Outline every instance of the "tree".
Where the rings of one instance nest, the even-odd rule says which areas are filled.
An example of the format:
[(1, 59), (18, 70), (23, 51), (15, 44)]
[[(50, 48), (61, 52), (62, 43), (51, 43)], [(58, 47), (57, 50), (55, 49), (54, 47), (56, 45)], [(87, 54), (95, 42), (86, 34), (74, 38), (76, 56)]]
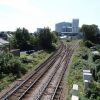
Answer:
[(52, 47), (52, 35), (49, 28), (43, 28), (45, 29), (40, 29), (42, 30), (38, 33), (39, 41), (40, 45), (45, 49), (50, 49), (48, 48)]
[(20, 49), (25, 49), (29, 43), (30, 37), (28, 30), (24, 28), (22, 29), (18, 28), (15, 33), (15, 37), (17, 41), (17, 43)]
[(20, 74), (25, 74), (27, 70), (26, 71), (25, 66), (24, 68), (19, 58), (14, 57), (11, 53), (6, 52), (5, 54), (5, 52), (1, 52), (0, 55), (0, 76), (1, 78), (3, 74), (8, 74), (6, 75), (11, 74), (12, 74), (16, 76), (16, 77), (20, 77), (22, 75)]
[(85, 40), (89, 40), (93, 41), (94, 37), (96, 37), (99, 33), (99, 31), (98, 26), (93, 24), (94, 25), (84, 25), (86, 24), (82, 25), (81, 30), (81, 31), (83, 34), (84, 41)]
[(52, 39), (54, 43), (56, 43), (58, 39), (58, 33), (55, 31), (53, 31), (52, 34)]
[(40, 30), (40, 32), (37, 32), (33, 34), (35, 35), (30, 34), (27, 29), (23, 28), (23, 29), (18, 28), (15, 32), (15, 36), (14, 34), (13, 38), (10, 39), (11, 46), (14, 48), (17, 48), (23, 50), (27, 50), (35, 48), (33, 49), (37, 48), (35, 49), (41, 49), (41, 47), (44, 49), (51, 49), (49, 48), (53, 47), (52, 43), (56, 43), (58, 40), (58, 35), (57, 37), (58, 33), (56, 32), (51, 32), (49, 28), (45, 28)]
[(22, 50), (26, 50), (30, 48), (29, 47), (33, 44), (33, 40), (31, 39), (34, 39), (32, 35), (29, 33), (27, 29), (23, 28), (24, 29), (17, 28), (17, 29), (14, 33), (13, 37), (10, 38), (10, 42), (11, 48), (16, 49), (17, 48)]
[(15, 35), (13, 35), (10, 39), (9, 37), (10, 45), (10, 49), (12, 49), (16, 48), (17, 49), (19, 47), (17, 43), (17, 41)]

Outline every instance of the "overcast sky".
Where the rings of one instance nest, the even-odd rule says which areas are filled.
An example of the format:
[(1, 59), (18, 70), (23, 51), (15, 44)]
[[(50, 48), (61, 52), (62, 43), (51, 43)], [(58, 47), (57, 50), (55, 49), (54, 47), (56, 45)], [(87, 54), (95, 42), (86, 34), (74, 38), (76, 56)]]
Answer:
[(30, 32), (34, 32), (36, 29), (37, 28), (47, 26), (51, 28), (53, 31), (55, 28), (55, 23), (62, 22), (62, 21), (66, 21), (71, 22), (73, 18), (79, 18), (80, 22), (80, 26), (83, 24), (98, 24), (96, 25), (100, 26), (100, 0), (0, 0), (0, 31), (12, 31), (16, 30), (16, 28), (20, 27), (24, 27), (28, 29)]

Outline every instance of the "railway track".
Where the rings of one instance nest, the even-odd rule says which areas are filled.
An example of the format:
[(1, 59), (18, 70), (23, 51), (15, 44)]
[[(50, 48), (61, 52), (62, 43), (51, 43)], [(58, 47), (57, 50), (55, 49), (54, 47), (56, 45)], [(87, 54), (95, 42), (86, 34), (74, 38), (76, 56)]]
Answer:
[[(60, 87), (60, 83), (61, 83), (65, 72), (67, 67), (66, 66), (68, 65), (71, 55), (70, 57), (71, 52), (70, 54), (71, 51), (67, 50), (67, 52), (65, 52), (65, 56), (63, 57), (63, 61), (60, 66), (56, 73), (55, 74), (52, 79), (49, 83), (47, 87), (45, 89), (41, 96), (40, 95), (39, 99), (36, 100), (60, 100), (59, 97), (59, 95), (57, 95), (58, 88)], [(67, 58), (67, 62), (66, 60)]]
[[(26, 92), (29, 88), (31, 84), (32, 86), (34, 82), (35, 83), (38, 79), (41, 75), (42, 77), (42, 74), (50, 68), (56, 60), (60, 54), (60, 53), (62, 50), (64, 45), (62, 44), (58, 50), (58, 51), (55, 52), (54, 55), (53, 55), (47, 59), (47, 61), (41, 64), (38, 68), (33, 71), (34, 72), (30, 74), (25, 81), (24, 81), (18, 86), (14, 89), (10, 91), (0, 98), (0, 100), (15, 100), (12, 98), (13, 99), (9, 98), (16, 95), (15, 94), (19, 92), (20, 95), (16, 96), (17, 99), (16, 100), (20, 99), (22, 96), (22, 94), (23, 96), (25, 92), (26, 94)], [(24, 92), (20, 91), (23, 86), (25, 86), (25, 88), (23, 90), (23, 91)]]
[(52, 67), (53, 68), (49, 69), (50, 70), (46, 73), (44, 73), (44, 76), (35, 84), (36, 85), (32, 87), (32, 92), (28, 92), (27, 94), (31, 94), (31, 97), (30, 95), (26, 95), (22, 100), (37, 100), (42, 97), (41, 96), (41, 95), (47, 86), (54, 76), (57, 71), (60, 67), (60, 66), (64, 59), (62, 59), (65, 54), (65, 48), (64, 51), (63, 51), (61, 56), (60, 54), (60, 56), (56, 62)]
[(68, 64), (70, 60), (70, 58), (72, 54), (75, 47), (75, 45), (74, 45), (71, 47), (67, 46), (62, 43), (62, 44), (56, 53), (50, 57), (46, 62), (42, 63), (42, 65), (37, 68), (33, 73), (29, 75), (29, 77), (18, 86), (12, 91), (10, 91), (10, 93), (3, 96), (0, 100), (60, 100), (55, 98), (57, 98), (57, 96), (56, 95), (60, 84), (67, 67)]

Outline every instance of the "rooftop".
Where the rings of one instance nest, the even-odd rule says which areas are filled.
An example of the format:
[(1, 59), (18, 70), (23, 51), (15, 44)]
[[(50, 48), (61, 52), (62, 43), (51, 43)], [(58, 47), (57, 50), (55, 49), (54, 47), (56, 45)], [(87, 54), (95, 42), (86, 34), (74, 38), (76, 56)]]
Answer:
[(85, 73), (87, 72), (83, 73), (83, 75), (93, 75), (90, 73)]
[(90, 73), (90, 70), (83, 70), (83, 73)]
[(9, 44), (9, 42), (1, 38), (0, 39), (0, 43), (3, 44)]

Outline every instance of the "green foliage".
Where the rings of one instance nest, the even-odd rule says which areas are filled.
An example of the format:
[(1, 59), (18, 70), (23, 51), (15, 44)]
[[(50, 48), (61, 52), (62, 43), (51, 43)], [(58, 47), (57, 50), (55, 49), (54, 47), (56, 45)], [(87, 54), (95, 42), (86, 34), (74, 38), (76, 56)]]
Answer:
[(29, 41), (31, 45), (38, 45), (39, 44), (39, 40), (38, 37), (36, 37), (32, 35), (30, 35), (30, 40)]
[[(0, 55), (0, 76), (2, 76), (4, 74), (12, 74), (16, 76), (17, 77), (19, 77), (22, 76), (20, 75), (26, 72), (25, 68), (22, 67), (22, 64), (19, 59), (14, 57), (13, 55), (9, 53), (1, 52)], [(23, 71), (24, 69), (24, 72)]]
[(94, 44), (90, 41), (86, 40), (88, 41), (84, 41), (84, 45), (89, 48), (93, 46)]
[(81, 33), (82, 31), (83, 33), (84, 40), (92, 40), (93, 38), (94, 37), (98, 35), (99, 33), (99, 31), (98, 26), (93, 24), (94, 25), (82, 25), (81, 29)]
[(100, 82), (100, 61), (99, 63), (100, 59), (99, 59), (95, 61), (95, 66), (91, 67), (91, 70), (94, 80)]
[(22, 50), (25, 50), (30, 48), (30, 46), (35, 44), (36, 39), (33, 37), (35, 36), (31, 36), (33, 35), (29, 33), (27, 29), (23, 28), (24, 29), (17, 28), (17, 29), (14, 34), (13, 37), (10, 38), (10, 42), (11, 48), (16, 48), (14, 49), (18, 48)]
[(54, 32), (51, 32), (49, 28), (43, 28), (45, 29), (41, 29), (40, 32), (35, 35), (37, 38), (38, 36), (39, 46), (45, 49), (52, 49), (53, 45), (51, 44), (56, 43), (57, 43), (58, 39), (57, 35), (56, 34), (58, 33)]
[(52, 36), (49, 28), (44, 28), (43, 30), (42, 28), (39, 34), (39, 40), (40, 44), (43, 48), (47, 48), (47, 49), (51, 47), (52, 45)]
[(52, 41), (53, 43), (57, 43), (58, 39), (58, 33), (54, 31), (52, 33), (51, 31), (52, 37)]
[(17, 44), (20, 49), (26, 48), (29, 43), (30, 37), (28, 30), (24, 28), (22, 29), (18, 28), (15, 32), (15, 36), (17, 43)]
[[(32, 69), (32, 70), (36, 68), (38, 65), (39, 64), (45, 60), (47, 56), (48, 57), (49, 55), (50, 54), (45, 51), (39, 51), (39, 52), (31, 54), (31, 55), (26, 54), (25, 56), (25, 54), (20, 58), (17, 58), (15, 57), (11, 54), (7, 52), (0, 52), (0, 91), (7, 87), (10, 83), (17, 79), (22, 75), (26, 73), (28, 71)], [(21, 58), (25, 58), (25, 57), (27, 58), (31, 58), (32, 56), (32, 62), (26, 63), (22, 63)]]
[[(89, 48), (84, 47), (83, 43), (79, 44), (82, 46), (80, 48), (76, 50), (76, 54), (75, 52), (72, 62), (71, 67), (69, 74), (70, 73), (68, 77), (68, 83), (67, 81), (68, 89), (69, 94), (71, 89), (72, 89), (72, 85), (75, 83), (76, 84), (78, 84), (79, 88), (79, 96), (80, 100), (99, 100), (99, 98), (100, 92), (99, 94), (100, 88), (100, 82), (99, 84), (100, 80), (100, 59), (97, 59), (94, 63), (93, 60), (93, 55), (91, 53)], [(91, 81), (92, 85), (89, 85), (89, 87), (86, 93), (86, 97), (84, 94), (83, 89), (84, 89), (83, 82), (83, 75), (82, 77), (83, 73), (82, 74), (83, 70), (84, 69), (90, 69), (92, 73), (94, 80), (93, 84)]]
[(89, 85), (89, 87), (86, 92), (86, 96), (91, 100), (100, 100), (98, 98), (100, 95), (100, 83), (95, 82), (91, 82)]
[(11, 49), (18, 48), (18, 46), (17, 41), (15, 36), (14, 35), (9, 39), (10, 45), (10, 47)]
[(12, 74), (18, 76), (16, 77), (21, 77), (21, 74), (25, 74), (27, 71), (24, 67), (23, 68), (21, 63), (20, 60), (16, 59), (11, 59), (9, 62), (9, 72), (12, 73)]
[(52, 43), (57, 43), (58, 39), (58, 33), (54, 31), (52, 33), (49, 28), (47, 28), (41, 29), (39, 33), (34, 33), (34, 36), (28, 32), (28, 30), (24, 28), (22, 29), (18, 28), (15, 32), (14, 36), (10, 39), (11, 48), (18, 48), (22, 50), (29, 50), (31, 47), (33, 50), (34, 47), (41, 48), (42, 47), (44, 49), (52, 49), (52, 45), (53, 47)]
[(99, 59), (100, 59), (100, 55), (93, 55), (93, 60), (94, 62)]
[(15, 76), (11, 74), (7, 75), (5, 75), (4, 78), (0, 79), (0, 91), (4, 89), (5, 86), (6, 88), (9, 84), (10, 83), (16, 79), (16, 76)]

